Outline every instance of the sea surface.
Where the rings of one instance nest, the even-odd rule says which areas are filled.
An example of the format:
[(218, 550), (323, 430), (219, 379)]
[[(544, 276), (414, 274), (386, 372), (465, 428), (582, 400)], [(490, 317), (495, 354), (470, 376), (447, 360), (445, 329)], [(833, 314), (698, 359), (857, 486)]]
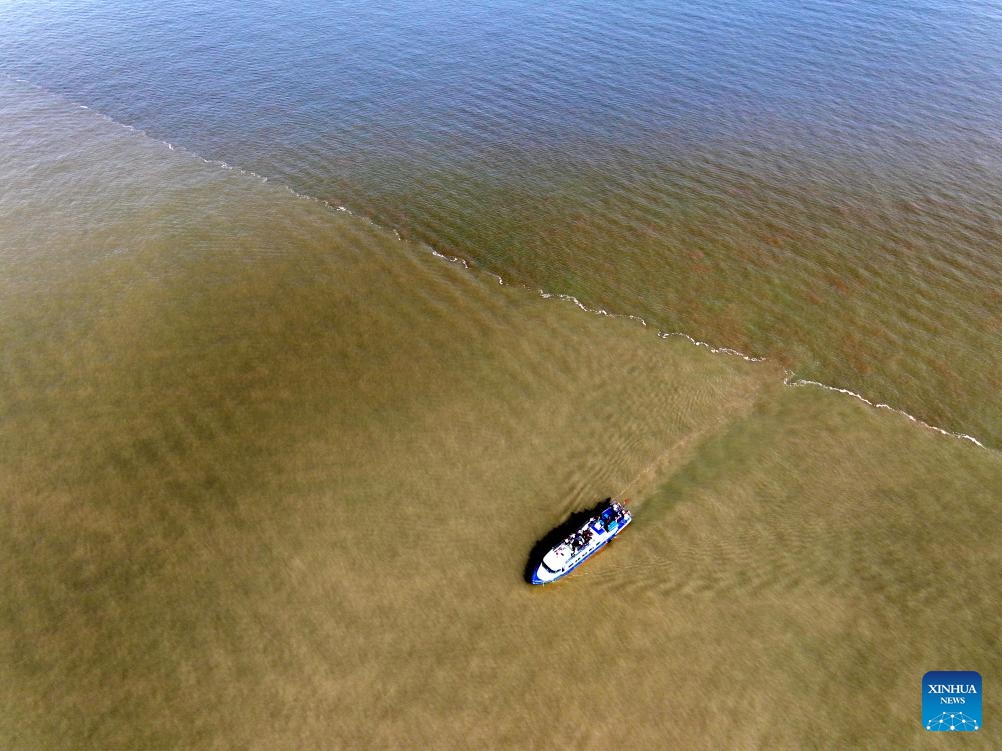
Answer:
[(685, 2), (379, 2), (78, 2), (59, 0), (0, 6), (0, 69), (209, 159), (220, 160), (329, 201), (510, 279), (612, 310), (651, 318), (659, 327), (783, 362), (798, 376), (843, 387), (995, 446), (1002, 444), (1002, 296), (1002, 209), (1002, 11), (992, 2)]
[[(990, 3), (572, 2), (235, 3), (0, 2), (0, 746), (7, 748), (644, 748), (923, 748), (934, 740), (920, 725), (920, 676), (936, 668), (998, 672), (1002, 518), (1002, 12)], [(631, 496), (636, 522), (608, 551), (563, 583), (534, 589), (520, 579), (532, 543), (570, 513), (609, 495)], [(979, 747), (998, 747), (999, 698), (987, 694)]]

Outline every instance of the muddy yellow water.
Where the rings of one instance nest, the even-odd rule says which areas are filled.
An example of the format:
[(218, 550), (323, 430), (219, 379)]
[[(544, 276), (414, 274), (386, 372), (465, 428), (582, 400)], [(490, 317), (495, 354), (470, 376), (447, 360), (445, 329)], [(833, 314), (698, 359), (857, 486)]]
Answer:
[[(10, 749), (307, 748), (922, 748), (941, 740), (920, 727), (920, 677), (931, 669), (978, 669), (989, 688), (999, 669), (1002, 456), (835, 393), (784, 384), (780, 366), (718, 355), (679, 339), (664, 340), (636, 321), (600, 316), (472, 272), (354, 217), (248, 175), (212, 165), (17, 83), (0, 84), (0, 561), (0, 745)], [(636, 523), (604, 553), (563, 583), (534, 589), (520, 578), (533, 541), (574, 510), (621, 492), (632, 497)], [(986, 692), (984, 728), (966, 745), (997, 747), (1001, 701)]]

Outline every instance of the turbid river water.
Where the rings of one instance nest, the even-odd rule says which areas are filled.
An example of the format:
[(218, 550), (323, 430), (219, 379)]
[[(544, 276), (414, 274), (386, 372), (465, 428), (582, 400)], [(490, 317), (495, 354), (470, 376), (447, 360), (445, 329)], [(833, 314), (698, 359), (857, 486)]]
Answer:
[[(596, 11), (568, 7), (544, 18), (527, 6), (438, 17), (410, 29), (409, 46), (389, 46), (390, 33), (414, 15), (383, 9), (277, 16), (272, 30), (260, 9), (241, 15), (231, 3), (169, 22), (164, 9), (130, 13), (122, 3), (0, 8), (0, 182), (0, 746), (12, 749), (261, 748), (923, 748), (941, 744), (920, 725), (921, 677), (928, 669), (978, 669), (988, 690), (1002, 666), (997, 647), (1002, 580), (998, 376), (997, 156), (974, 151), (962, 189), (951, 149), (994, 139), (989, 52), (961, 64), (939, 38), (904, 35), (925, 22), (900, 8), (900, 49), (922, 49), (955, 79), (970, 128), (944, 129), (921, 165), (881, 117), (901, 114), (902, 132), (931, 134), (918, 101), (843, 88), (801, 104), (795, 77), (768, 88), (777, 41), (748, 32), (733, 8), (718, 20), (631, 5), (640, 27), (611, 12), (602, 28), (617, 45), (628, 82), (592, 33)], [(613, 546), (563, 583), (534, 589), (520, 578), (532, 543), (571, 512), (611, 494), (631, 496), (636, 521)], [(744, 92), (683, 77), (678, 101), (656, 74), (683, 39), (720, 55), (707, 61), (711, 83), (734, 66), (762, 85)], [(349, 50), (316, 63), (312, 77), (353, 61), (374, 75), (310, 91), (300, 67), (251, 66), (254, 48), (268, 61), (297, 28), (304, 42), (286, 47), (290, 61), (320, 60), (318, 49)], [(830, 11), (887, 55), (889, 81), (908, 67), (878, 32), (890, 11)], [(431, 61), (494, 92), (494, 109), (457, 83), (435, 100), (421, 72)], [(782, 100), (790, 117), (737, 152), (732, 132), (775, 115), (754, 105)], [(792, 51), (806, 51), (823, 23), (806, 11), (776, 32)], [(222, 73), (282, 93), (232, 117), (248, 101), (214, 85)], [(829, 136), (849, 102), (866, 151), (849, 158)], [(1001, 702), (990, 689), (975, 747), (997, 747)], [(975, 3), (978, 23), (945, 27), (959, 39), (994, 39), (991, 13)], [(314, 127), (336, 110), (361, 124), (328, 143)], [(551, 53), (550, 78), (530, 76), (530, 38)], [(641, 102), (652, 120), (674, 111), (684, 125), (655, 137)], [(424, 110), (456, 127), (449, 139), (414, 117)], [(834, 45), (804, 75), (826, 71), (830, 56), (866, 59)], [(150, 84), (164, 58), (190, 75)], [(954, 180), (954, 194), (916, 187), (933, 174)], [(545, 82), (533, 107), (510, 91), (531, 91), (523, 77)], [(797, 377), (855, 390), (884, 409)], [(677, 331), (766, 360), (696, 345)], [(569, 74), (587, 52), (595, 79)], [(878, 81), (867, 67), (846, 67), (852, 81)], [(207, 95), (199, 107), (181, 105), (188, 86)], [(480, 41), (457, 49), (432, 43), (471, 35)], [(760, 68), (733, 58), (746, 40)], [(574, 91), (605, 91), (574, 110)], [(392, 89), (376, 101), (359, 81)], [(692, 50), (675, 64), (699, 74)], [(412, 50), (406, 64), (377, 50)], [(791, 166), (809, 152), (815, 171)]]

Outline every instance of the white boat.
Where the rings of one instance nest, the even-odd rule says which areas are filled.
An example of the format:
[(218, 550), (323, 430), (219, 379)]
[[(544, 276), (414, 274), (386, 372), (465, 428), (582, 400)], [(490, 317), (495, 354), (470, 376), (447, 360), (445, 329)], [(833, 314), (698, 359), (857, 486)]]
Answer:
[(599, 506), (594, 514), (581, 526), (544, 554), (532, 573), (531, 584), (545, 584), (564, 577), (587, 560), (621, 532), (632, 520), (632, 515), (623, 505), (610, 498), (606, 503)]

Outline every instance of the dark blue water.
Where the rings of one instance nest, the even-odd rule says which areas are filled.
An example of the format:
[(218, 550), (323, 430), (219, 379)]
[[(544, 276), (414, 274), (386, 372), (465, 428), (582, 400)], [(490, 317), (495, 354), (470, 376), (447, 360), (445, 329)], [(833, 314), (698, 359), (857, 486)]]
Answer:
[(649, 147), (657, 139), (768, 137), (768, 128), (803, 129), (817, 140), (852, 133), (864, 150), (919, 140), (998, 147), (1002, 92), (1002, 11), (989, 3), (818, 3), (748, 2), (724, 4), (643, 2), (539, 4), (507, 1), (480, 5), (450, 2), (352, 3), (152, 3), (37, 2), (3, 9), (0, 54), (5, 70), (103, 107), (112, 115), (147, 127), (161, 136), (196, 138), (204, 148), (243, 147), (262, 156), (279, 147), (296, 148), (322, 139), (331, 150), (420, 159), (429, 147), (447, 141), (461, 147), (583, 144), (587, 140)]
[(237, 3), (47, 2), (0, 7), (0, 70), (58, 93), (165, 140), (285, 182), (299, 191), (341, 203), (403, 233), (530, 285), (567, 293), (729, 346), (781, 359), (798, 373), (885, 400), (952, 429), (1002, 440), (1002, 408), (996, 403), (1002, 369), (1002, 264), (997, 249), (1002, 241), (1002, 10), (987, 2), (841, 3), (813, 2), (565, 2)]

